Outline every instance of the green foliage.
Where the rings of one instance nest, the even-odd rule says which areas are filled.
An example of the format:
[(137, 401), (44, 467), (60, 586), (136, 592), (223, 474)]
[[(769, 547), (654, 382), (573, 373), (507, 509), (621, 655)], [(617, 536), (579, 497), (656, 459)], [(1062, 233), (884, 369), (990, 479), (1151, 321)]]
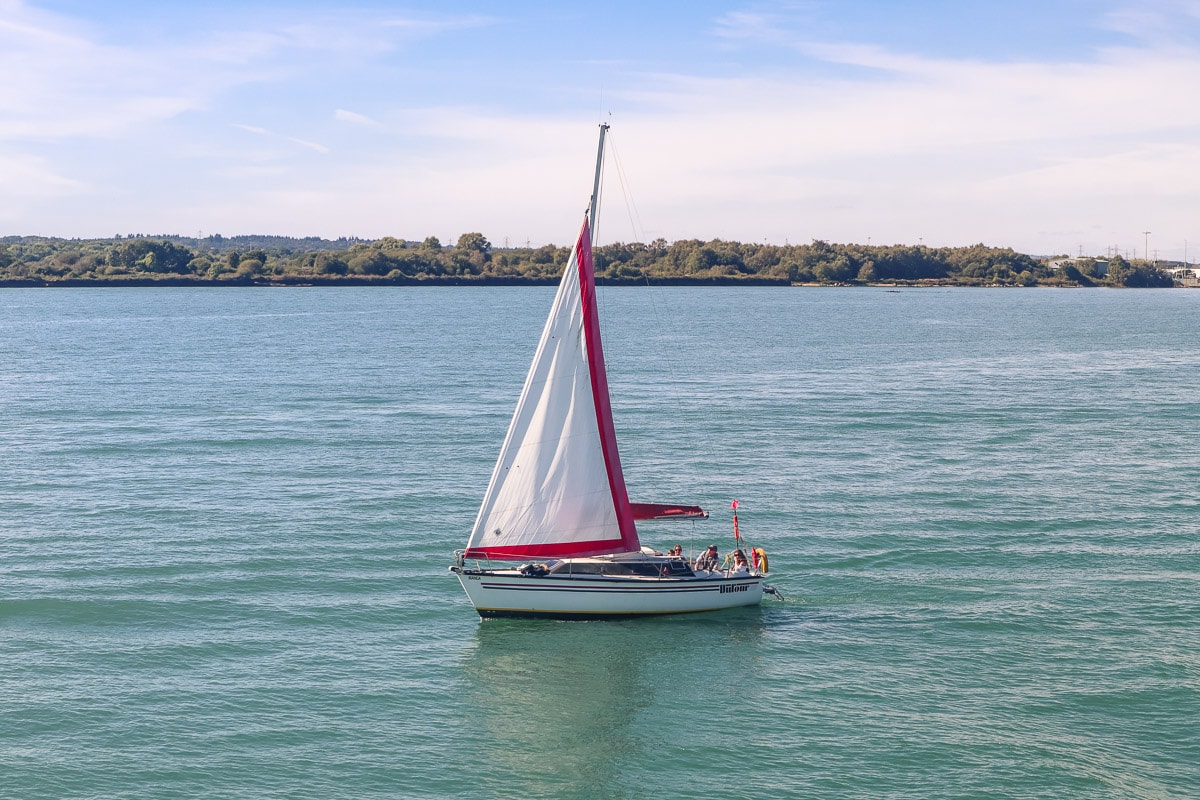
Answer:
[(1131, 267), (1128, 261), (1118, 254), (1109, 260), (1107, 278), (1114, 284), (1123, 286), (1126, 279), (1131, 271)]
[[(369, 241), (345, 238), (332, 240), (253, 236), (204, 238), (125, 236), (99, 240), (71, 240), (36, 237), (0, 238), (0, 281), (112, 281), (303, 282), (553, 281), (561, 274), (571, 250), (554, 245), (497, 250), (481, 232), (462, 233), (452, 248), (431, 236), (418, 243), (394, 237)], [(979, 244), (955, 249), (902, 245), (874, 246), (833, 244), (819, 239), (805, 245), (773, 245), (716, 240), (682, 240), (671, 243), (658, 238), (650, 243), (614, 243), (595, 248), (594, 265), (600, 279), (625, 282), (662, 281), (807, 283), (935, 283), (969, 285), (1064, 285), (1171, 286), (1171, 278), (1145, 262), (1112, 258), (1107, 278), (1096, 277), (1094, 261), (1083, 259), (1068, 263), (1056, 274), (1044, 262), (1008, 249)]]
[[(1148, 261), (1137, 259), (1130, 261), (1118, 254), (1109, 259), (1107, 273), (1104, 279), (1106, 285), (1141, 288), (1168, 288), (1174, 286), (1174, 281), (1168, 273), (1161, 270)], [(1084, 285), (1089, 285), (1088, 275), (1094, 275), (1095, 269), (1094, 260), (1081, 259), (1072, 264), (1065, 264), (1062, 271), (1065, 277), (1076, 280)], [(1082, 273), (1082, 280), (1078, 277)]]
[(1066, 264), (1061, 268), (1062, 276), (1070, 281), (1083, 285), (1092, 285), (1091, 280), (1082, 273), (1082, 271), (1073, 264)]
[(490, 254), (492, 247), (491, 243), (480, 233), (474, 232), (462, 234), (457, 242), (456, 249), (468, 253), (475, 253)]
[(1134, 266), (1125, 273), (1121, 285), (1128, 287), (1147, 288), (1169, 288), (1174, 286), (1174, 281), (1169, 275), (1144, 262)]
[(154, 241), (147, 239), (139, 239), (116, 245), (109, 250), (106, 260), (108, 265), (123, 268), (132, 272), (142, 272), (154, 274), (192, 274), (188, 266), (196, 256), (190, 250), (167, 241)]

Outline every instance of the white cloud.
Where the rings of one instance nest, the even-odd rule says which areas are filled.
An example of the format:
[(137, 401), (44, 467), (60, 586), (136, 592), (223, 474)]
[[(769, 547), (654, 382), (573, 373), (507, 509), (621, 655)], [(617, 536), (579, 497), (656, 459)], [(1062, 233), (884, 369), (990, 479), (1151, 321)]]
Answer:
[(239, 123), (233, 123), (232, 127), (260, 137), (290, 142), (319, 153), (325, 154), (331, 152), (329, 147), (320, 143), (294, 136), (281, 136), (268, 129), (258, 126)]
[(381, 123), (365, 115), (339, 108), (335, 110), (334, 115), (335, 120), (342, 122), (347, 122), (368, 127), (378, 127)]
[(0, 153), (0, 195), (10, 201), (19, 199), (26, 200), (33, 198), (52, 198), (78, 194), (87, 190), (86, 185), (55, 172), (45, 159), (23, 155), (8, 155)]
[[(814, 29), (815, 5), (792, 3), (728, 12), (715, 25), (730, 62), (668, 72), (630, 72), (627, 62), (606, 65), (605, 101), (616, 112), (613, 133), (646, 231), (631, 230), (611, 190), (601, 238), (733, 238), (749, 240), (917, 241), (952, 244), (982, 240), (1039, 252), (1073, 247), (1084, 233), (1110, 243), (1125, 228), (1188, 231), (1179, 190), (1198, 169), (1200, 107), (1180, 95), (1180, 86), (1200, 85), (1200, 48), (1187, 45), (1188, 26), (1178, 26), (1168, 46), (1140, 44), (1167, 29), (1152, 18), (1106, 20), (1143, 38), (1070, 60), (994, 62), (905, 51), (879, 42), (834, 41)], [(364, 85), (364, 76), (416, 76), (425, 65), (393, 56), (418, 39), (497, 24), (485, 16), (398, 18), (339, 11), (336, 20), (312, 14), (282, 24), (200, 31), (188, 39), (118, 43), (84, 24), (0, 0), (0, 70), (29, 79), (0, 84), (0, 140), (12, 160), (32, 154), (23, 175), (32, 196), (107, 190), (117, 174), (132, 186), (127, 206), (105, 202), (107, 213), (136, 217), (105, 228), (146, 228), (137, 214), (183, 219), (175, 226), (281, 233), (445, 238), (478, 229), (494, 241), (562, 242), (574, 233), (590, 184), (594, 121), (576, 107), (528, 112), (513, 98), (465, 99), (479, 76), (445, 77), (439, 107), (406, 89), (409, 107), (395, 107), (395, 95)], [(163, 197), (144, 207), (131, 178), (150, 161), (177, 169), (176, 183), (189, 185), (189, 206), (168, 208)], [(115, 164), (110, 175), (100, 172), (104, 159), (74, 155), (87, 142)], [(547, 73), (543, 94), (550, 98), (559, 76)]]
[(0, 138), (32, 139), (77, 136), (112, 136), (188, 112), (208, 109), (232, 90), (248, 84), (285, 81), (307, 69), (306, 59), (292, 59), (293, 55), (310, 49), (358, 54), (395, 48), (397, 36), (387, 31), (402, 30), (404, 39), (488, 23), (485, 17), (472, 17), (444, 20), (378, 20), (362, 14), (340, 14), (335, 22), (300, 24), (275, 29), (202, 31), (178, 39), (107, 43), (105, 34), (71, 19), (49, 13), (13, 1), (0, 8), (0, 73), (22, 78), (0, 82)]
[(1195, 45), (1194, 24), (1200, 20), (1200, 4), (1194, 0), (1151, 0), (1151, 1), (1117, 7), (1107, 12), (1098, 23), (1100, 27), (1128, 36), (1156, 49), (1177, 46), (1189, 47)]
[[(1099, 240), (1108, 243), (1149, 223), (1131, 219), (1131, 207), (1177, 231), (1181, 242), (1190, 223), (1176, 189), (1163, 189), (1163, 180), (1182, 188), (1200, 160), (1200, 106), (1180, 101), (1179, 86), (1200, 85), (1200, 54), (1197, 50), (1107, 49), (1091, 60), (1066, 63), (1001, 63), (924, 57), (857, 43), (797, 44), (807, 57), (869, 70), (855, 73), (772, 70), (771, 75), (724, 79), (653, 75), (621, 99), (638, 110), (631, 122), (637, 142), (629, 150), (653, 204), (687, 213), (673, 220), (673, 234), (757, 239), (856, 238), (886, 230), (887, 240), (955, 244), (982, 239), (1043, 253), (1074, 244), (1080, 232), (1099, 219), (1108, 231)], [(1072, 241), (1056, 242), (1056, 232), (1068, 231)], [(1019, 209), (1031, 210), (1022, 225)]]
[(490, 26), (497, 22), (496, 18), (480, 15), (414, 17), (380, 17), (375, 13), (338, 8), (334, 14), (315, 14), (307, 21), (290, 24), (281, 28), (282, 44), (295, 49), (349, 55), (379, 54), (395, 50), (415, 41), (433, 38), (458, 31)]
[(306, 140), (295, 137), (287, 137), (288, 141), (295, 143), (319, 153), (326, 154), (330, 152), (330, 148), (319, 143)]
[(270, 135), (270, 131), (262, 127), (238, 123), (234, 123), (232, 127), (260, 136), (266, 136)]

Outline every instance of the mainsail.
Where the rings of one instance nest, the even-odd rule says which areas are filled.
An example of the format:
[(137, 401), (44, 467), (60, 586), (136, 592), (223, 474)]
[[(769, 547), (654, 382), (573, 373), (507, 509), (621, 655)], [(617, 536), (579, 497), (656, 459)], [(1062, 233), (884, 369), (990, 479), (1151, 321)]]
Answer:
[(561, 558), (636, 551), (640, 547), (616, 444), (598, 320), (589, 223), (586, 217), (567, 265), (467, 547), (465, 557), (519, 560), (530, 558)]

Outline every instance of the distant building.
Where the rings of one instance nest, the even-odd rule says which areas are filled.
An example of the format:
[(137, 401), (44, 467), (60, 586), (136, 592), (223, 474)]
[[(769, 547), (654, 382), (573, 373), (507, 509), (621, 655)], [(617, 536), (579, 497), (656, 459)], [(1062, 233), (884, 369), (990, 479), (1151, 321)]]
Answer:
[[(1068, 265), (1074, 266), (1086, 275), (1089, 274), (1095, 277), (1106, 277), (1108, 273), (1109, 261), (1087, 257), (1081, 258), (1060, 258), (1048, 262), (1048, 266), (1055, 271), (1059, 271)], [(1090, 264), (1092, 270), (1089, 272), (1084, 268)]]
[(1186, 287), (1200, 287), (1200, 268), (1179, 268), (1170, 270), (1169, 271), (1173, 279)]

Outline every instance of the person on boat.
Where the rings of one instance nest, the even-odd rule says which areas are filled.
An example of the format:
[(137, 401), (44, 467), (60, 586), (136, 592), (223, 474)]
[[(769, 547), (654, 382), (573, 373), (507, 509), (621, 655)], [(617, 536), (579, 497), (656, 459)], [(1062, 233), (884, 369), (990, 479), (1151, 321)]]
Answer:
[(717, 546), (711, 543), (707, 549), (696, 561), (694, 568), (697, 570), (704, 570), (711, 571), (716, 569), (719, 563), (719, 558)]
[(748, 574), (749, 570), (749, 566), (746, 558), (742, 550), (738, 549), (733, 553), (733, 565), (732, 574), (736, 575), (741, 574)]
[(671, 557), (682, 557), (682, 548), (680, 544), (676, 544), (669, 550), (668, 555)]

